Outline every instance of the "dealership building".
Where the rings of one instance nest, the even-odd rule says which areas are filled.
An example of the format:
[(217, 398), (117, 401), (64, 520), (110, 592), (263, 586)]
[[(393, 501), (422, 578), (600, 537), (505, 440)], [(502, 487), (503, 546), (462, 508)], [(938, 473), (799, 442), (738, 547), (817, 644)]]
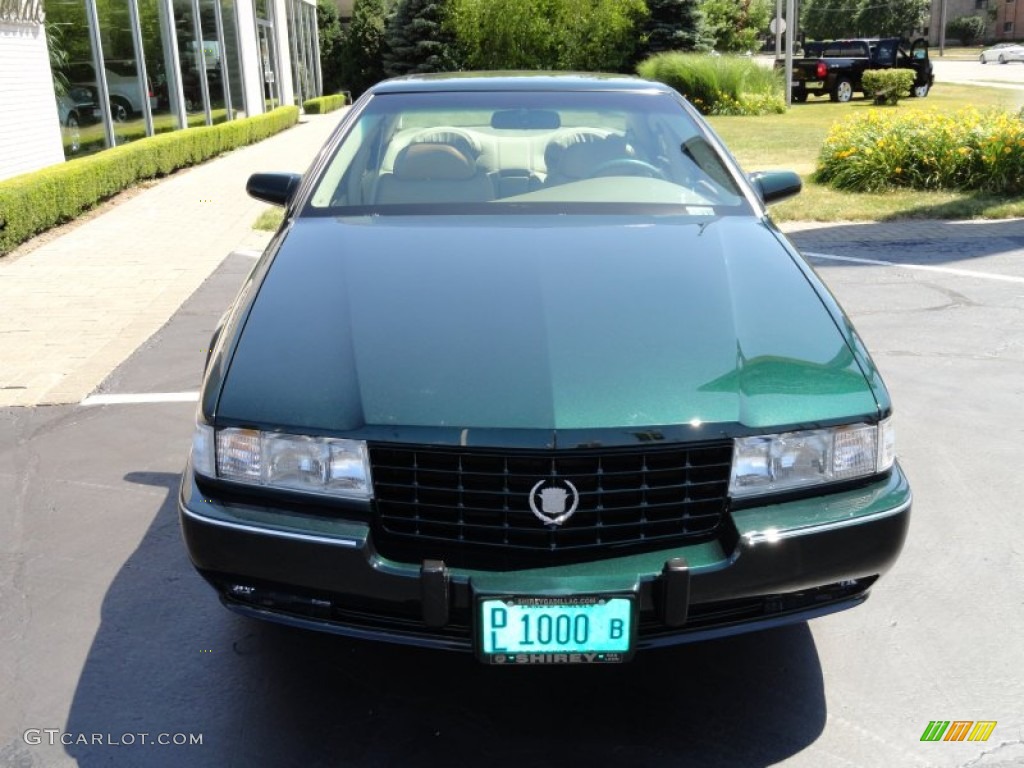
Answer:
[(44, 0), (0, 0), (0, 180), (158, 133), (212, 124), (262, 113), (282, 104), (295, 104), (322, 93), (315, 3), (308, 0)]

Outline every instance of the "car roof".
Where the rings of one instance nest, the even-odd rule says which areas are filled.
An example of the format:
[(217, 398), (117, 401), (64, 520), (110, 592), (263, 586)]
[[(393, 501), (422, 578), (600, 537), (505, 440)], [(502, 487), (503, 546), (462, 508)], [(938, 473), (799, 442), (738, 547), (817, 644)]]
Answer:
[(470, 91), (650, 91), (672, 93), (672, 89), (664, 84), (617, 74), (533, 72), (459, 72), (455, 73), (436, 73), (406, 76), (383, 81), (369, 89), (373, 94), (396, 93)]

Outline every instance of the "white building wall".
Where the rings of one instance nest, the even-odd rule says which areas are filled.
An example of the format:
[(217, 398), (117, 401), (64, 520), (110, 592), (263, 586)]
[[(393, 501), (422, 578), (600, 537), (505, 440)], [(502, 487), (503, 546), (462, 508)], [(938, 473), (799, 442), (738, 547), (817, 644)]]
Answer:
[(58, 117), (50, 71), (45, 32), (41, 24), (29, 24), (0, 22), (0, 180), (64, 161)]
[(263, 87), (260, 63), (260, 55), (257, 43), (255, 13), (252, 0), (236, 0), (235, 7), (237, 18), (240, 54), (244, 62), (242, 82), (246, 107), (250, 116), (264, 113)]
[(278, 74), (281, 90), (281, 105), (292, 105), (295, 99), (293, 83), (291, 55), (291, 46), (293, 42), (290, 37), (287, 20), (287, 10), (285, 0), (273, 0), (275, 27), (278, 45)]

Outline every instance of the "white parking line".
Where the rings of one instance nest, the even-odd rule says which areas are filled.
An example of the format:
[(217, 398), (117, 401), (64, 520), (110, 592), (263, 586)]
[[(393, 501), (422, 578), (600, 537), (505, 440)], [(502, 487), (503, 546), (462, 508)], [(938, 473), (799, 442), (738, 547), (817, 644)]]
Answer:
[(959, 276), (1014, 283), (1024, 283), (1024, 277), (1004, 275), (961, 269), (928, 265), (899, 263), (890, 261), (842, 256), (813, 252), (804, 252), (804, 256), (821, 259), (881, 266), (897, 267), (903, 269), (936, 272)]
[(199, 392), (174, 392), (170, 393), (107, 394), (89, 395), (81, 401), (79, 405), (86, 406), (125, 404), (143, 404), (181, 402), (197, 402), (199, 398)]

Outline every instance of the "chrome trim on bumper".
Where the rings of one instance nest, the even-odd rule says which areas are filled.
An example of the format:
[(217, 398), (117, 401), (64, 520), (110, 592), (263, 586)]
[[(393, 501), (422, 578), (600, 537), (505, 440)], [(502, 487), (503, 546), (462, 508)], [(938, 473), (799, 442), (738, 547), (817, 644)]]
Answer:
[(180, 503), (179, 508), (183, 514), (200, 523), (242, 532), (270, 536), (299, 541), (321, 543), (340, 546), (347, 548), (356, 548), (360, 547), (360, 542), (353, 539), (290, 532), (251, 525), (246, 525), (228, 522), (196, 514)]
[(748, 532), (742, 537), (745, 544), (750, 545), (775, 542), (785, 539), (811, 534), (815, 534), (876, 521), (885, 518), (903, 513), (911, 507), (913, 499), (911, 495), (907, 500), (895, 507), (872, 514), (824, 524), (803, 526), (797, 528), (783, 529), (768, 529), (761, 531)]

